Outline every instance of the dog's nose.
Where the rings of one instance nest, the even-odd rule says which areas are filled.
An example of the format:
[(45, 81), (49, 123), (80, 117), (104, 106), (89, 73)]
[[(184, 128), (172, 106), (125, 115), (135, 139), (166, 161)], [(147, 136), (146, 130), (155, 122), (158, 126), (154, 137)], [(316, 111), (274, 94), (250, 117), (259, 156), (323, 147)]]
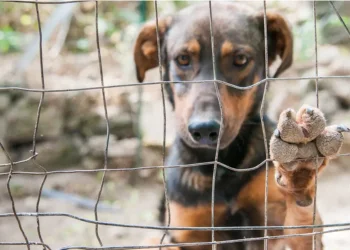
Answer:
[(217, 121), (213, 120), (211, 120), (207, 121), (193, 122), (189, 124), (188, 129), (193, 139), (197, 142), (201, 144), (211, 144), (216, 143), (219, 135), (220, 125)]

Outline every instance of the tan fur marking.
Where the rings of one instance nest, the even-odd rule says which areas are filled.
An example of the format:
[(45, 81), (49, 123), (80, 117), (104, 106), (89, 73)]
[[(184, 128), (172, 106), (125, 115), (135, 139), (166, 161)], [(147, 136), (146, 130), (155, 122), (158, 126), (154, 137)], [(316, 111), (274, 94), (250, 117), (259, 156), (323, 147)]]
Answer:
[[(211, 226), (211, 204), (201, 204), (197, 206), (187, 207), (175, 202), (170, 202), (170, 212), (172, 217), (171, 222), (171, 227), (207, 227)], [(182, 230), (175, 230), (170, 232), (173, 239), (177, 242), (203, 242), (211, 240), (211, 231), (198, 231), (188, 230), (190, 231)], [(217, 227), (219, 225), (223, 225), (225, 221), (229, 207), (224, 204), (215, 204), (214, 210), (215, 216), (215, 221), (214, 223)], [(211, 249), (211, 246), (202, 246), (198, 248), (194, 247), (188, 249)], [(218, 234), (218, 238), (215, 239), (220, 240), (220, 235)]]
[(231, 42), (227, 41), (226, 41), (222, 44), (221, 51), (221, 56), (223, 57), (229, 55), (233, 52), (234, 46)]
[(151, 41), (146, 41), (142, 46), (142, 51), (145, 57), (149, 59), (153, 56), (157, 49)]
[(199, 43), (196, 39), (194, 39), (190, 40), (190, 41), (186, 43), (187, 51), (192, 54), (198, 55), (200, 53), (201, 47)]
[(246, 67), (245, 67), (243, 71), (240, 72), (237, 76), (237, 81), (240, 82), (244, 80), (242, 79), (245, 79), (249, 74), (251, 72), (254, 65), (254, 62), (252, 61), (250, 61)]
[(238, 133), (242, 125), (253, 105), (255, 101), (255, 96), (257, 91), (257, 87), (247, 90), (241, 95), (234, 95), (230, 94), (227, 87), (222, 87), (221, 92), (221, 98), (223, 106), (224, 123), (225, 127), (223, 137), (228, 137), (232, 136), (235, 137)]

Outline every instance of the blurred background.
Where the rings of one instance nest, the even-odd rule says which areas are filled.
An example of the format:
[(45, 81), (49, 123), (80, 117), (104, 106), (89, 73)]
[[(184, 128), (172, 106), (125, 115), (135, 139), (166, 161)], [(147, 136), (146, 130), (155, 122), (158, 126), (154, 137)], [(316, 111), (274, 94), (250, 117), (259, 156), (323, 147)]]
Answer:
[[(76, 169), (87, 170), (103, 168), (106, 137), (106, 125), (101, 90), (45, 93), (36, 143), (37, 162), (48, 171)], [(39, 5), (43, 38), (43, 58), (46, 89), (64, 89), (101, 86), (95, 31), (95, 2)], [(111, 131), (108, 158), (108, 168), (127, 168), (162, 165), (163, 115), (160, 85), (106, 88), (106, 97)], [(105, 85), (137, 84), (133, 61), (133, 43), (142, 24), (147, 20), (155, 18), (154, 3), (150, 1), (100, 1), (99, 6), (99, 32)], [(37, 18), (34, 4), (0, 2), (0, 87), (19, 87), (41, 89), (41, 82)], [(153, 170), (107, 172), (99, 209), (99, 221), (148, 225), (157, 225), (157, 208), (162, 189), (161, 171)], [(14, 162), (28, 159), (32, 154), (33, 134), (41, 93), (0, 89), (0, 139)], [(40, 203), (40, 212), (58, 212), (67, 213), (94, 220), (93, 210), (102, 179), (102, 172), (87, 173), (53, 174), (47, 178)], [(349, 35), (328, 2), (321, 1), (316, 3), (317, 10), (318, 68), (320, 76), (350, 75), (349, 50), (350, 41)], [(295, 40), (295, 60), (293, 66), (281, 77), (306, 77), (315, 76), (314, 28), (312, 1), (267, 1), (268, 9), (276, 9), (286, 17), (292, 26)], [(350, 192), (349, 185), (350, 175), (349, 156), (334, 160), (320, 178), (318, 190), (319, 209), (325, 223), (350, 222)], [(72, 245), (98, 247), (94, 225), (63, 217), (40, 217), (43, 240), (54, 249)], [(280, 112), (287, 107), (297, 108), (303, 104), (316, 105), (315, 80), (297, 80), (293, 81), (271, 81), (268, 96), (267, 109), (270, 117), (276, 120)], [(348, 79), (319, 80), (320, 106), (329, 123), (343, 123), (350, 126), (350, 83)], [(10, 185), (17, 212), (34, 212), (40, 187), (43, 180), (43, 175), (13, 175)], [(104, 244), (117, 246), (138, 244), (149, 231), (140, 229), (100, 226), (100, 235)], [(9, 160), (2, 151), (0, 157), (0, 213), (12, 213), (12, 208), (6, 186)], [(0, 217), (0, 242), (24, 242), (14, 217)], [(343, 232), (324, 235), (326, 249), (346, 249), (350, 244), (350, 232)], [(187, 1), (158, 1), (160, 15), (170, 14), (195, 2)], [(23, 227), (30, 241), (38, 241), (35, 217), (20, 217)], [(174, 139), (174, 127), (172, 109), (167, 102), (167, 147)], [(350, 27), (350, 1), (334, 2), (346, 24)], [(42, 171), (32, 160), (14, 165), (14, 170), (35, 172)], [(159, 81), (158, 68), (147, 73), (147, 81)], [(263, 1), (245, 2), (262, 11)], [(350, 139), (348, 135), (342, 152), (350, 153)], [(25, 249), (22, 247), (0, 246), (0, 249)], [(43, 247), (31, 247), (38, 250)]]

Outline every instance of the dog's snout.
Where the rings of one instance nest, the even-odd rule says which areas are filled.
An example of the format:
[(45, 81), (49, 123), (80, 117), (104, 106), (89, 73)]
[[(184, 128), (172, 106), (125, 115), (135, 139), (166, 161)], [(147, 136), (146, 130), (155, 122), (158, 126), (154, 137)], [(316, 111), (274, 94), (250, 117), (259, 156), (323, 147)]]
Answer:
[(209, 120), (207, 121), (201, 121), (193, 122), (189, 124), (188, 129), (193, 139), (197, 142), (201, 144), (205, 144), (208, 145), (216, 143), (219, 136), (220, 125), (217, 121), (213, 120)]

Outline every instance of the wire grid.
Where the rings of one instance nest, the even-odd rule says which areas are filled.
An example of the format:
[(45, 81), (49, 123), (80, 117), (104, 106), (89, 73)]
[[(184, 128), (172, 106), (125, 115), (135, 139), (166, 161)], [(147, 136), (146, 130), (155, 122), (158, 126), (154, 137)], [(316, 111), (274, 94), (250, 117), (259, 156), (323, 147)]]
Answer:
[[(316, 235), (350, 230), (350, 223), (343, 223), (315, 225), (316, 203), (316, 195), (314, 204), (313, 225), (293, 226), (267, 226), (268, 163), (274, 160), (269, 158), (267, 141), (263, 117), (266, 92), (269, 83), (278, 80), (315, 80), (316, 106), (319, 107), (318, 88), (318, 79), (350, 79), (350, 75), (342, 76), (319, 76), (318, 71), (316, 7), (315, 0), (313, 2), (315, 52), (315, 77), (302, 77), (276, 78), (269, 76), (268, 61), (266, 0), (263, 1), (264, 11), (264, 35), (265, 57), (265, 79), (246, 87), (238, 86), (216, 79), (216, 63), (214, 53), (215, 43), (213, 35), (212, 14), (212, 8), (211, 1), (208, 2), (213, 69), (213, 79), (201, 81), (163, 81), (162, 64), (159, 62), (159, 74), (162, 81), (113, 85), (105, 86), (100, 48), (98, 26), (98, 0), (31, 1), (19, 0), (2, 0), (6, 2), (29, 3), (35, 4), (38, 24), (40, 56), (40, 64), (42, 88), (38, 89), (6, 86), (0, 87), (0, 91), (8, 91), (12, 90), (41, 93), (33, 135), (32, 156), (21, 161), (13, 162), (9, 154), (0, 141), (0, 146), (10, 163), (0, 164), (0, 167), (11, 167), (8, 172), (0, 173), (0, 176), (7, 175), (7, 189), (12, 205), (12, 213), (0, 213), (0, 218), (9, 217), (14, 217), (23, 236), (24, 242), (0, 242), (0, 246), (25, 246), (29, 250), (34, 245), (41, 246), (45, 249), (52, 249), (46, 243), (41, 234), (40, 225), (40, 217), (65, 217), (95, 225), (95, 235), (101, 247), (69, 246), (60, 248), (61, 250), (68, 249), (144, 249), (157, 247), (190, 246), (206, 246), (211, 245), (214, 250), (217, 245), (253, 241), (264, 241), (264, 250), (268, 249), (268, 240), (295, 237), (313, 237), (313, 244), (312, 249), (316, 249)], [(257, 165), (246, 169), (240, 169), (228, 166), (218, 161), (218, 155), (222, 130), (220, 126), (219, 138), (214, 161), (192, 164), (165, 166), (166, 117), (164, 89), (163, 85), (169, 83), (181, 83), (196, 84), (209, 82), (214, 84), (221, 111), (221, 124), (223, 124), (222, 107), (219, 91), (218, 84), (226, 85), (239, 90), (247, 90), (264, 83), (265, 85), (260, 111), (261, 124), (263, 133), (266, 159)], [(36, 140), (42, 105), (46, 93), (59, 92), (84, 91), (101, 90), (105, 114), (106, 126), (106, 140), (104, 154), (104, 168), (91, 170), (70, 170), (48, 171), (37, 163)], [(95, 2), (95, 17), (96, 39), (101, 86), (95, 87), (45, 90), (45, 82), (43, 66), (42, 34), (39, 8), (39, 4), (63, 4), (76, 2)], [(164, 124), (163, 135), (163, 165), (132, 168), (107, 169), (108, 164), (109, 126), (109, 120), (105, 94), (105, 89), (112, 88), (138, 86), (154, 84), (161, 85)], [(97, 209), (104, 183), (106, 173), (112, 171), (135, 171), (144, 169), (159, 169), (163, 171), (163, 179), (166, 202), (166, 207), (168, 214), (168, 224), (164, 226), (151, 226), (136, 224), (124, 224), (99, 221)], [(265, 186), (265, 203), (264, 226), (222, 227), (214, 227), (215, 182), (217, 165), (235, 172), (249, 172), (264, 166), (266, 167)], [(214, 165), (212, 190), (211, 213), (211, 227), (170, 227), (171, 215), (169, 207), (164, 170), (168, 168), (188, 168), (210, 164)], [(49, 175), (60, 174), (96, 173), (103, 172), (103, 176), (94, 209), (95, 220), (91, 220), (67, 213), (61, 213), (39, 212), (41, 193), (46, 180)], [(99, 234), (99, 226), (113, 226), (117, 227), (161, 230), (165, 232), (158, 245), (152, 245), (104, 246)], [(43, 177), (37, 200), (35, 213), (17, 212), (10, 186), (12, 175), (39, 175)], [(163, 244), (164, 237), (169, 230), (184, 230), (211, 231), (211, 242), (202, 242), (167, 244)], [(215, 241), (214, 231), (229, 231), (231, 230), (264, 230), (264, 237), (259, 237), (220, 241)], [(36, 217), (38, 234), (40, 242), (30, 241), (22, 227), (19, 217)], [(321, 228), (328, 228), (321, 232), (314, 231), (309, 233), (269, 236), (266, 230), (301, 229), (318, 229)], [(31, 160), (41, 171), (36, 172), (14, 171), (14, 166)], [(156, 14), (156, 28), (158, 51), (158, 59), (161, 63), (161, 53), (158, 20), (158, 12), (157, 1), (153, 1)], [(332, 1), (328, 1), (331, 6), (350, 37), (350, 31)], [(317, 178), (315, 178), (315, 191), (317, 195)], [(336, 156), (350, 156), (350, 152)], [(316, 157), (316, 164), (323, 157)]]

